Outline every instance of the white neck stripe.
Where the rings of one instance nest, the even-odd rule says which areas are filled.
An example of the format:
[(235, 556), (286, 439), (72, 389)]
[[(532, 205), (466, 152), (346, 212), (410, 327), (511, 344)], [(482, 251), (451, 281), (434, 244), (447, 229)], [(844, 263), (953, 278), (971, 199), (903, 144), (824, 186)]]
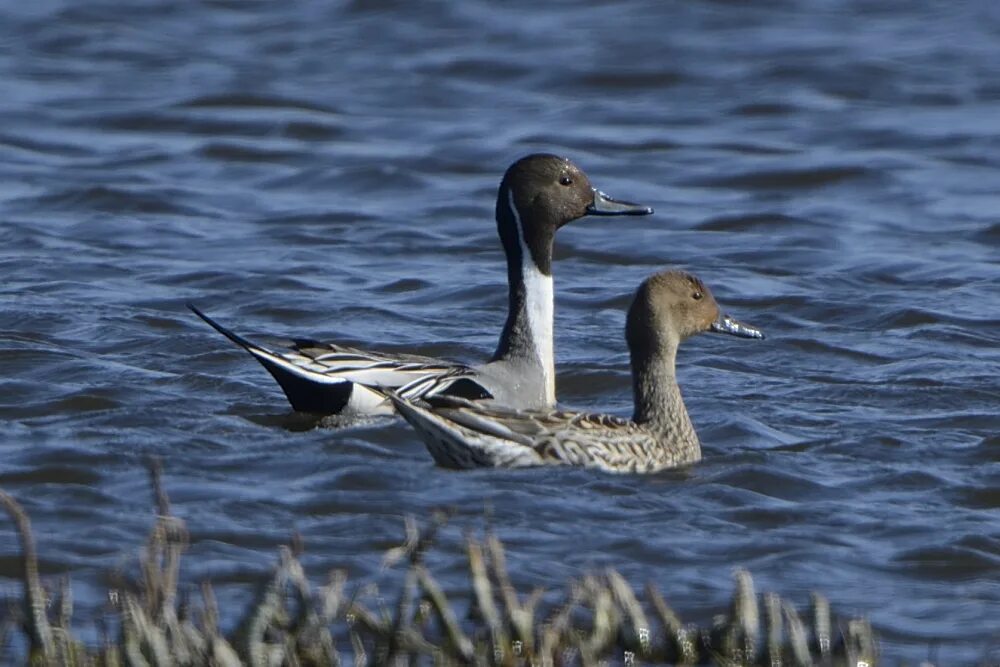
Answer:
[(554, 310), (553, 279), (540, 271), (535, 262), (527, 245), (520, 216), (514, 202), (513, 192), (508, 188), (508, 202), (517, 228), (518, 240), (521, 252), (521, 274), (524, 285), (525, 301), (524, 308), (534, 353), (543, 370), (546, 400), (550, 404), (555, 404), (555, 382), (553, 328)]

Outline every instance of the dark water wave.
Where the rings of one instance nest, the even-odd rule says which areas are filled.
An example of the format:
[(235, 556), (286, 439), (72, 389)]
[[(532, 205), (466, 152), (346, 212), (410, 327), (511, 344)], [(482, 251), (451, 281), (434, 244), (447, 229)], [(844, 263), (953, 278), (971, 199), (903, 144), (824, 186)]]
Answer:
[[(45, 576), (72, 574), (77, 608), (97, 614), (110, 569), (126, 567), (148, 528), (145, 456), (163, 457), (174, 507), (192, 529), (189, 581), (218, 580), (223, 605), (243, 599), (240, 587), (272, 564), (274, 548), (298, 529), (307, 546), (304, 563), (317, 580), (329, 567), (346, 566), (355, 578), (377, 575), (381, 553), (397, 540), (403, 516), (451, 506), (462, 529), (491, 523), (508, 545), (511, 571), (521, 585), (545, 584), (613, 563), (633, 582), (656, 579), (679, 610), (708, 615), (729, 597), (732, 566), (749, 567), (760, 586), (800, 599), (818, 587), (846, 612), (871, 614), (888, 654), (919, 662), (934, 644), (945, 665), (978, 660), (1000, 627), (1000, 383), (1000, 197), (996, 187), (1000, 153), (1000, 16), (991, 2), (946, 5), (934, 2), (586, 3), (377, 2), (272, 4), (224, 2), (71, 3), (54, 0), (0, 9), (0, 153), (0, 485), (23, 501), (35, 524)], [(262, 368), (194, 319), (183, 306), (190, 299), (244, 333), (316, 337), (477, 362), (492, 353), (504, 317), (506, 276), (492, 218), (496, 184), (507, 162), (535, 149), (567, 154), (612, 195), (652, 204), (658, 215), (638, 220), (583, 220), (560, 231), (557, 241), (557, 350), (564, 403), (629, 414), (631, 395), (621, 327), (631, 292), (643, 277), (666, 265), (697, 270), (731, 312), (768, 332), (763, 344), (701, 336), (682, 348), (680, 374), (707, 458), (695, 468), (638, 479), (564, 470), (450, 472), (437, 469), (412, 433), (389, 419), (338, 428), (290, 411)], [(0, 577), (16, 576), (11, 528), (2, 524)], [(441, 564), (462, 560), (461, 530), (443, 538)]]

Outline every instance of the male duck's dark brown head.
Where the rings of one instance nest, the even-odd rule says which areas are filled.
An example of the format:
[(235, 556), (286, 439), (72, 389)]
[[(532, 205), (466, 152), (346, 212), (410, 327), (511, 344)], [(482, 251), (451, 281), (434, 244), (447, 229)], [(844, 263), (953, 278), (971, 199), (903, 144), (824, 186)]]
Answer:
[(551, 275), (552, 242), (557, 229), (574, 220), (590, 215), (612, 216), (631, 215), (647, 215), (653, 212), (650, 207), (614, 200), (593, 187), (585, 173), (568, 159), (549, 154), (532, 154), (518, 160), (508, 168), (499, 187), (496, 208), (498, 230), (509, 259), (514, 255), (519, 256), (526, 247), (534, 264), (544, 275)]

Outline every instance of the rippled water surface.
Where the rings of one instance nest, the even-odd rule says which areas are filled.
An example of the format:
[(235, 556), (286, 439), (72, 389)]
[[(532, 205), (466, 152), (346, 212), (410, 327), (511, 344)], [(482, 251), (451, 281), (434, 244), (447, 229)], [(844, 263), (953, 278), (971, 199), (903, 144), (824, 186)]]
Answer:
[[(735, 564), (800, 603), (817, 587), (844, 613), (870, 613), (888, 655), (915, 662), (935, 646), (945, 665), (979, 661), (1000, 628), (1000, 13), (995, 3), (770, 1), (764, 2), (375, 2), (46, 2), (3, 5), (0, 24), (0, 485), (24, 502), (34, 521), (45, 575), (72, 574), (79, 616), (99, 607), (107, 572), (132, 560), (150, 522), (145, 456), (161, 456), (175, 508), (193, 530), (187, 580), (250, 581), (267, 568), (293, 527), (303, 534), (310, 574), (345, 565), (356, 579), (376, 576), (381, 551), (401, 538), (403, 515), (457, 508), (438, 565), (448, 586), (461, 591), (461, 530), (481, 530), (489, 512), (521, 584), (548, 584), (613, 563), (636, 585), (655, 578), (675, 606), (696, 620), (725, 603)], [(571, 470), (453, 472), (439, 469), (405, 425), (392, 421), (332, 430), (293, 414), (265, 371), (184, 309), (189, 299), (247, 335), (304, 335), (475, 361), (491, 353), (506, 313), (505, 269), (491, 214), (498, 180), (509, 161), (538, 149), (572, 157), (608, 193), (655, 206), (652, 218), (581, 220), (559, 232), (556, 267), (559, 392), (564, 404), (628, 414), (631, 400), (622, 325), (629, 296), (644, 275), (673, 264), (697, 271), (732, 313), (768, 331), (766, 342), (700, 337), (682, 347), (679, 376), (705, 447), (705, 461), (689, 471), (634, 478)], [(0, 521), (0, 590), (16, 593), (13, 532)]]

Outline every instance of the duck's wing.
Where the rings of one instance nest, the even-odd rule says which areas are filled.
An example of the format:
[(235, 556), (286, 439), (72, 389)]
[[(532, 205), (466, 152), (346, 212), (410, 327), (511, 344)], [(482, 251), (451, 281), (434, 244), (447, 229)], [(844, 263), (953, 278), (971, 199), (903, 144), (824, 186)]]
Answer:
[(491, 397), (487, 389), (476, 382), (477, 372), (471, 367), (416, 355), (370, 352), (347, 346), (301, 339), (281, 350), (274, 350), (249, 340), (218, 323), (192, 304), (187, 305), (194, 313), (218, 332), (250, 353), (278, 381), (295, 410), (324, 413), (339, 413), (351, 402), (355, 407), (376, 406), (386, 400), (380, 389), (408, 387), (406, 396), (418, 399), (426, 393), (441, 393), (451, 391), (458, 395), (474, 399)]
[(597, 468), (617, 472), (644, 472), (664, 467), (656, 454), (661, 450), (654, 434), (634, 422), (610, 415), (559, 411), (553, 412), (513, 411), (480, 407), (441, 397), (433, 399), (435, 406), (416, 405), (390, 394), (397, 410), (419, 433), (437, 462), (443, 466), (464, 468), (484, 466), (513, 467), (562, 464)]
[(425, 403), (408, 401), (395, 392), (387, 391), (388, 395), (396, 410), (414, 429), (424, 442), (435, 461), (441, 466), (453, 468), (500, 467), (521, 467), (538, 465), (542, 463), (534, 449), (532, 439), (507, 428), (504, 423), (488, 418), (485, 413), (478, 415), (471, 407), (434, 408)]

